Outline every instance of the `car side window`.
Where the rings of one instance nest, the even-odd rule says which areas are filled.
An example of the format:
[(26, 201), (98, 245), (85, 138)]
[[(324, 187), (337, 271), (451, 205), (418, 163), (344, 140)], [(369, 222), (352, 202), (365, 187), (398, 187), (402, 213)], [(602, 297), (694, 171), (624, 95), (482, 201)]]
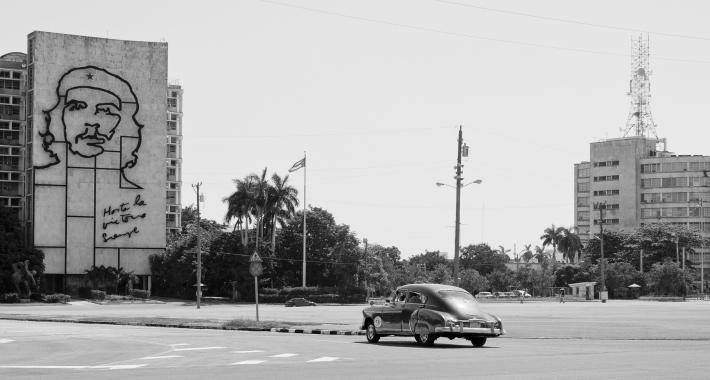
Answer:
[(421, 304), (426, 303), (426, 296), (418, 292), (409, 292), (409, 294), (407, 302), (410, 303)]
[(406, 300), (407, 292), (406, 290), (400, 290), (396, 292), (395, 302), (398, 303), (402, 303)]

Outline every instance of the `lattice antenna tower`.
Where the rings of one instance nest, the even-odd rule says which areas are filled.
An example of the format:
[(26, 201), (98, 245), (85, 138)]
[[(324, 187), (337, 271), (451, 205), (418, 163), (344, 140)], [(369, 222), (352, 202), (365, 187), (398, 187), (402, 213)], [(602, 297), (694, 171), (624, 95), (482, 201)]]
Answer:
[(636, 40), (632, 38), (631, 50), (632, 68), (631, 73), (630, 88), (627, 95), (631, 97), (631, 104), (629, 114), (625, 128), (621, 129), (625, 137), (633, 133), (637, 136), (657, 137), (656, 132), (656, 125), (653, 120), (649, 102), (650, 94), (650, 84), (649, 77), (652, 73), (649, 69), (649, 42), (648, 35), (644, 42), (642, 34)]

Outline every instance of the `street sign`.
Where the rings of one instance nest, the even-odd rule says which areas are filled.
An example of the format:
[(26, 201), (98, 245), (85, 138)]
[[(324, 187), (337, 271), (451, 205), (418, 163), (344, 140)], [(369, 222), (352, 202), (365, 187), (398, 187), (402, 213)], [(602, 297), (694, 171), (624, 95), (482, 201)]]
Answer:
[(256, 277), (261, 275), (263, 271), (263, 268), (261, 262), (251, 262), (249, 269), (251, 275)]
[(251, 257), (250, 258), (249, 262), (258, 262), (260, 263), (264, 261), (260, 258), (260, 257), (256, 251), (255, 251)]

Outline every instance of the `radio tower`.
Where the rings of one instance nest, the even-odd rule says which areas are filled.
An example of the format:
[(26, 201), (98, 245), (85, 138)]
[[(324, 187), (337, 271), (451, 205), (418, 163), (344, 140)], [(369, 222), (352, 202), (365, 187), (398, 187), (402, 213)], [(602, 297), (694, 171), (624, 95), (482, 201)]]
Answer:
[(631, 51), (632, 65), (630, 85), (630, 89), (627, 95), (631, 97), (631, 105), (626, 125), (626, 127), (621, 129), (625, 137), (630, 134), (635, 133), (636, 136), (649, 136), (651, 134), (657, 138), (655, 127), (649, 104), (650, 92), (650, 84), (649, 77), (651, 73), (649, 70), (649, 42), (648, 38), (644, 41), (641, 34), (637, 40), (632, 39), (632, 46)]

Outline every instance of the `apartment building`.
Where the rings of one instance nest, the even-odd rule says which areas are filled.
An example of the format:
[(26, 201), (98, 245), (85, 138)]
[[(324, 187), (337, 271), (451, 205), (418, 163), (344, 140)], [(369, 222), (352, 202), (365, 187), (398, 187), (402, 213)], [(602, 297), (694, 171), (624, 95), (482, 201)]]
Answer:
[(24, 164), (23, 159), (24, 155), (25, 135), (24, 131), (26, 126), (25, 117), (25, 98), (26, 94), (25, 81), (25, 76), (27, 64), (27, 56), (23, 53), (14, 52), (0, 56), (0, 204), (17, 210), (18, 216), (22, 218), (22, 208), (24, 204), (23, 198), (25, 193), (24, 184)]
[[(699, 231), (706, 237), (710, 237), (710, 156), (696, 155), (680, 155), (666, 150), (667, 139), (657, 139), (640, 136), (606, 139), (590, 144), (590, 161), (574, 164), (574, 217), (581, 239), (586, 243), (592, 234), (600, 231), (600, 211), (594, 207), (595, 203), (606, 202), (603, 219), (604, 229), (630, 231), (646, 223), (666, 222), (683, 226)], [(705, 261), (704, 268), (710, 268), (707, 262), (708, 256), (703, 261), (700, 253), (688, 258), (697, 263)]]
[(168, 82), (167, 97), (167, 140), (166, 163), (167, 170), (166, 177), (166, 233), (178, 233), (181, 229), (181, 194), (182, 180), (181, 176), (182, 164), (182, 142), (183, 90), (176, 79)]

